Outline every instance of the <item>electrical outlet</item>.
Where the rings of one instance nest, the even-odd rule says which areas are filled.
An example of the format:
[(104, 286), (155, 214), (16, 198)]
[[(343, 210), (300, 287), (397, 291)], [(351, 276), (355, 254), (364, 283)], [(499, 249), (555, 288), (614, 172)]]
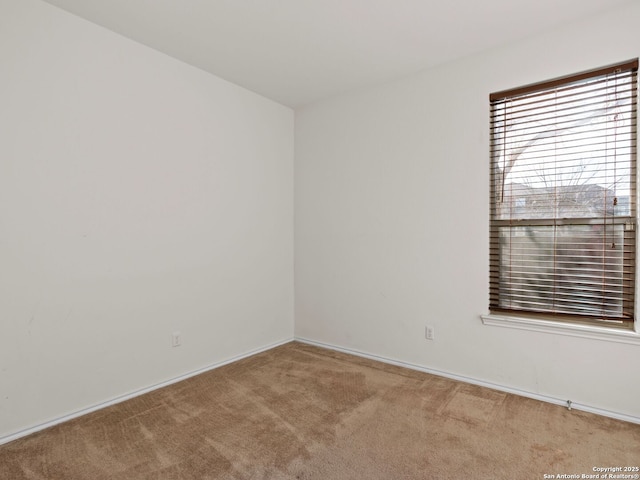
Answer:
[(172, 347), (177, 347), (181, 345), (181, 333), (178, 331), (172, 333)]
[(434, 340), (435, 336), (434, 331), (434, 327), (432, 326), (426, 326), (425, 329), (425, 338), (429, 340)]

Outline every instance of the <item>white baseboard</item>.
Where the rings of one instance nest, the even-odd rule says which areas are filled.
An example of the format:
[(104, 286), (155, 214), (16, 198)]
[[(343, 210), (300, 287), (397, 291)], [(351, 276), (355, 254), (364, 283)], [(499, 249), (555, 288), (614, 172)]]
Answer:
[[(468, 377), (428, 368), (422, 366), (356, 350), (319, 342), (301, 337), (287, 339), (243, 353), (208, 366), (179, 376), (160, 383), (137, 390), (71, 413), (19, 431), (0, 437), (0, 445), (5, 444), (18, 439), (56, 425), (153, 391), (234, 362), (288, 343), (294, 340), (299, 342), (345, 353), (419, 371), (521, 396), (562, 406), (567, 406), (567, 401), (518, 389), (492, 383)], [(633, 423), (640, 424), (640, 417), (633, 416), (601, 409), (587, 405), (572, 402), (571, 408), (612, 418)]]
[[(567, 407), (567, 400), (560, 399), (523, 390), (455, 374), (393, 359), (348, 348), (341, 347), (316, 341), (301, 337), (295, 337), (295, 341), (336, 351), (374, 360), (393, 365), (407, 368), (467, 383), (492, 389), (549, 403)], [(571, 408), (632, 423), (640, 424), (640, 417), (610, 411), (575, 402), (571, 399)]]
[(122, 402), (170, 385), (234, 362), (277, 347), (293, 341), (292, 337), (272, 344), (249, 351), (210, 365), (187, 373), (160, 383), (137, 390), (82, 409), (28, 428), (0, 437), (0, 445), (5, 444), (18, 439), (53, 426), (96, 411)]

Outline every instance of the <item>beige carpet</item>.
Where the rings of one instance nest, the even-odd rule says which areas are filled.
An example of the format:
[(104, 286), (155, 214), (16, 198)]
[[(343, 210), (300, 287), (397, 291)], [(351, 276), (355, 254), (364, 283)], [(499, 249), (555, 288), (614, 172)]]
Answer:
[(294, 342), (16, 441), (0, 447), (0, 479), (28, 479), (362, 479), (543, 479), (545, 474), (594, 474), (593, 467), (629, 466), (640, 465), (640, 426), (495, 391)]

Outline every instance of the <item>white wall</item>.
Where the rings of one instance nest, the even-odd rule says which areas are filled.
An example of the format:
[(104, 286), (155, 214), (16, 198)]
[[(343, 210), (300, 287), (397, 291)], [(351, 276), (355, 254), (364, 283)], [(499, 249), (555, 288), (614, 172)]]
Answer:
[[(623, 9), (576, 23), (538, 37), (458, 61), (400, 81), (315, 104), (296, 112), (295, 218), (296, 336), (340, 347), (369, 353), (538, 395), (570, 400), (595, 408), (640, 418), (640, 346), (481, 325), (479, 315), (487, 312), (488, 299), (489, 143), (489, 93), (626, 60), (640, 55), (640, 3), (632, 2)], [(436, 338), (432, 342), (424, 340), (424, 325), (434, 325)]]
[[(293, 111), (36, 0), (0, 0), (0, 438), (115, 397), (293, 337)], [(182, 347), (170, 348), (170, 334), (177, 329), (182, 333)]]
[[(116, 397), (290, 338), (293, 330), (293, 177), (293, 111), (36, 0), (0, 0), (0, 438)], [(296, 236), (296, 335), (314, 340), (634, 416), (640, 417), (639, 346), (483, 326), (477, 315), (486, 312), (488, 269), (488, 93), (639, 56), (638, 3), (615, 12), (393, 83), (309, 106), (296, 114), (295, 232)], [(181, 330), (183, 346), (170, 348), (170, 333)], [(436, 341), (424, 341), (424, 324), (435, 326)]]

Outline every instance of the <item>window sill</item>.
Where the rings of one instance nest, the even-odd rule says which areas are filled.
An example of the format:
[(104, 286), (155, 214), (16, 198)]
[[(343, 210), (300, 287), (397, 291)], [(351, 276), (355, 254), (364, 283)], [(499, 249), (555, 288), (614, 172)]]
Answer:
[(622, 343), (636, 345), (640, 345), (640, 333), (634, 331), (609, 328), (597, 326), (575, 324), (516, 316), (491, 314), (481, 315), (482, 322), (485, 325), (505, 327), (554, 334), (564, 335), (598, 340)]

